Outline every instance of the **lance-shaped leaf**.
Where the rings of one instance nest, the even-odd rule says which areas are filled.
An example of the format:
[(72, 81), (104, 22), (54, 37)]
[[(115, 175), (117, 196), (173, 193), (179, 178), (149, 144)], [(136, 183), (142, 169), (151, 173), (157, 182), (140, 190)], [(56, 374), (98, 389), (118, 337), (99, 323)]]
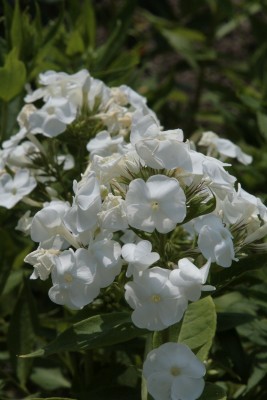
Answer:
[(52, 342), (43, 348), (31, 353), (19, 356), (23, 358), (45, 356), (63, 351), (76, 351), (85, 350), (112, 345), (130, 340), (147, 332), (146, 330), (142, 330), (134, 326), (131, 320), (130, 314), (125, 312), (116, 312), (118, 313), (105, 314), (94, 316), (77, 323), (63, 332)]
[(211, 297), (209, 296), (190, 304), (184, 316), (180, 331), (178, 337), (178, 342), (186, 344), (192, 349), (200, 360), (204, 361), (207, 357), (212, 344), (216, 329), (216, 312), (214, 303)]

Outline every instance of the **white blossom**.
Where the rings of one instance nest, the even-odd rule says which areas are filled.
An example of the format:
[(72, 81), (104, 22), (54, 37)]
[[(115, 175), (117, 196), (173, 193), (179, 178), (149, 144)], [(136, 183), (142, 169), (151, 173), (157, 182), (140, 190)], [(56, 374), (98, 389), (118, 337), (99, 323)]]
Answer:
[(143, 370), (143, 375), (147, 382), (147, 388), (149, 393), (153, 396), (154, 400), (197, 400), (203, 391), (205, 383), (203, 377), (206, 372), (204, 364), (198, 359), (187, 345), (178, 343), (173, 343), (169, 342), (164, 344), (148, 353), (147, 357), (144, 363)]
[(65, 305), (71, 309), (80, 309), (94, 300), (99, 293), (99, 287), (94, 281), (96, 271), (95, 266), (90, 263), (87, 249), (79, 249), (75, 252), (71, 249), (63, 252), (57, 257), (55, 259), (55, 265), (52, 269), (51, 274), (53, 286), (50, 289), (48, 294), (51, 300), (57, 304), (61, 305)]
[(15, 172), (13, 178), (10, 174), (6, 173), (0, 176), (0, 205), (8, 209), (12, 208), (22, 199), (31, 192), (35, 188), (37, 184), (35, 178), (31, 176), (29, 170), (25, 169), (20, 169)]
[(211, 291), (215, 290), (215, 287), (210, 285), (204, 285), (207, 279), (211, 262), (208, 260), (206, 264), (200, 268), (196, 267), (188, 258), (183, 258), (178, 261), (178, 268), (171, 271), (170, 276), (170, 280), (174, 285), (178, 287), (181, 293), (185, 296), (187, 300), (192, 301), (197, 301), (201, 296), (201, 291)]
[(252, 157), (242, 151), (240, 147), (231, 142), (229, 139), (219, 138), (219, 136), (213, 132), (209, 131), (203, 133), (201, 139), (198, 144), (201, 146), (205, 146), (208, 147), (208, 154), (212, 154), (214, 151), (219, 153), (223, 157), (237, 158), (238, 161), (246, 166), (252, 162)]
[(140, 276), (134, 276), (134, 281), (130, 282), (125, 285), (125, 298), (128, 303), (134, 310), (132, 314), (132, 320), (135, 325), (140, 328), (145, 328), (151, 330), (162, 330), (180, 321), (187, 307), (187, 301), (182, 295), (177, 287), (172, 284), (169, 279), (169, 271), (165, 269), (157, 267), (145, 270)]
[(109, 193), (102, 204), (101, 210), (98, 214), (98, 220), (100, 225), (102, 229), (105, 229), (109, 231), (114, 232), (121, 230), (126, 230), (128, 227), (128, 221), (127, 219), (125, 201), (119, 196), (115, 196)]
[(155, 229), (162, 233), (167, 233), (174, 229), (177, 223), (183, 221), (186, 215), (186, 198), (184, 193), (178, 182), (175, 178), (170, 178), (163, 175), (154, 175), (147, 180), (146, 182), (139, 178), (132, 181), (129, 186), (125, 201), (126, 201), (127, 215), (129, 224), (135, 228), (143, 230), (147, 232), (153, 232)]
[(126, 262), (127, 260), (128, 266), (126, 276), (129, 277), (136, 273), (142, 272), (148, 268), (157, 261), (161, 258), (157, 252), (152, 252), (152, 243), (146, 240), (142, 240), (137, 243), (138, 244), (130, 243), (125, 244), (122, 248), (122, 256)]
[(199, 233), (198, 238), (198, 246), (201, 252), (206, 259), (210, 259), (212, 263), (215, 262), (219, 265), (223, 267), (230, 267), (233, 260), (237, 261), (235, 256), (235, 252), (231, 234), (229, 230), (224, 226), (220, 218), (214, 215), (206, 215), (197, 219), (195, 223), (195, 230)]

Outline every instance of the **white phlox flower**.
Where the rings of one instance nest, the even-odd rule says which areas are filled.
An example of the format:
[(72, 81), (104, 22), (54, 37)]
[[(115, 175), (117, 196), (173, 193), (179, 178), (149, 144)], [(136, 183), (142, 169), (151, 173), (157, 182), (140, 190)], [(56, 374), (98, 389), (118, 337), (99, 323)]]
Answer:
[(215, 152), (219, 153), (223, 158), (228, 157), (233, 158), (237, 158), (238, 161), (246, 166), (252, 162), (252, 157), (242, 151), (240, 147), (231, 142), (229, 139), (219, 138), (219, 136), (213, 132), (209, 131), (203, 133), (201, 139), (198, 144), (200, 146), (204, 146), (208, 147), (208, 154), (211, 155)]
[(148, 392), (152, 395), (154, 400), (197, 400), (203, 391), (205, 383), (203, 377), (205, 375), (206, 371), (204, 364), (197, 358), (187, 345), (178, 343), (173, 343), (169, 342), (164, 344), (148, 353), (147, 357), (144, 363), (143, 370), (143, 375), (146, 380)]
[(158, 232), (165, 233), (169, 232), (175, 228), (176, 224), (183, 221), (186, 215), (186, 198), (184, 193), (178, 182), (175, 178), (170, 178), (163, 175), (156, 175), (149, 178), (146, 182), (141, 179), (136, 179), (131, 182), (125, 199), (126, 203), (127, 215), (129, 225), (147, 232), (152, 232), (156, 229)]
[(135, 325), (140, 328), (145, 328), (154, 331), (158, 331), (166, 328), (181, 320), (187, 307), (187, 300), (180, 292), (178, 288), (171, 283), (169, 279), (169, 271), (158, 267), (154, 267), (146, 270), (139, 276), (135, 275), (133, 282), (130, 282), (125, 285), (125, 298), (128, 303), (134, 310), (132, 314), (132, 320)]
[(31, 212), (29, 209), (28, 211), (24, 213), (22, 217), (18, 220), (17, 227), (16, 225), (15, 229), (20, 231), (24, 233), (25, 235), (29, 235), (30, 233), (31, 226), (32, 222)]
[(63, 98), (51, 98), (45, 104), (42, 108), (32, 113), (29, 117), (29, 129), (32, 134), (40, 133), (48, 137), (55, 137), (62, 133), (66, 130), (67, 125), (74, 121), (76, 117), (77, 113), (77, 109), (67, 99)]
[(188, 258), (183, 258), (178, 261), (178, 268), (171, 271), (170, 276), (170, 280), (174, 285), (178, 287), (181, 293), (185, 296), (187, 300), (192, 301), (196, 301), (200, 299), (202, 291), (211, 291), (215, 290), (215, 287), (210, 285), (205, 285), (209, 272), (211, 262), (209, 259), (206, 264), (200, 268), (196, 267)]
[(33, 266), (34, 270), (30, 277), (30, 279), (36, 279), (40, 278), (42, 280), (47, 280), (55, 263), (55, 259), (60, 253), (60, 251), (56, 249), (44, 249), (40, 247), (38, 249), (32, 252), (25, 257), (24, 262), (31, 264)]
[(94, 173), (93, 172), (83, 178), (80, 182), (74, 181), (73, 188), (75, 195), (73, 200), (73, 204), (66, 214), (64, 220), (69, 229), (73, 231), (76, 235), (77, 234), (90, 230), (96, 226), (97, 222), (97, 215), (101, 208), (101, 202), (100, 189), (98, 181)]
[(29, 170), (25, 169), (20, 169), (15, 172), (13, 177), (7, 173), (3, 173), (0, 177), (0, 206), (10, 209), (14, 207), (17, 203), (30, 193), (35, 188), (37, 184), (35, 178), (31, 176)]
[(205, 215), (205, 216), (197, 218), (195, 222), (195, 228), (198, 233), (198, 246), (202, 254), (208, 261), (209, 258), (212, 262), (216, 262), (219, 266), (226, 267), (230, 267), (233, 261), (239, 261), (235, 256), (235, 252), (231, 234), (229, 230), (224, 226), (220, 218), (214, 215)]
[(169, 169), (180, 168), (188, 171), (192, 171), (192, 165), (189, 153), (189, 143), (183, 143), (183, 133), (181, 129), (165, 131), (161, 131), (160, 127), (151, 115), (141, 116), (139, 112), (136, 112), (133, 117), (130, 139), (138, 154), (148, 166), (157, 169), (162, 169), (164, 168)]
[(83, 91), (85, 86), (88, 86), (88, 79), (90, 83), (90, 76), (88, 70), (82, 70), (77, 73), (70, 75), (66, 73), (62, 72), (56, 72), (51, 70), (40, 74), (39, 77), (39, 83), (44, 87), (39, 88), (25, 97), (25, 101), (30, 103), (42, 98), (46, 102), (52, 98), (66, 98), (77, 107), (81, 107), (83, 100)]
[(64, 222), (64, 218), (66, 213), (70, 207), (68, 203), (59, 200), (57, 201), (53, 201), (49, 203), (41, 210), (37, 212), (33, 218), (31, 226), (31, 237), (33, 241), (38, 242), (43, 242), (53, 238), (58, 235), (65, 239), (72, 245), (75, 247), (79, 247), (75, 239), (71, 233), (66, 227)]
[(79, 249), (75, 252), (71, 249), (62, 252), (58, 257), (55, 258), (55, 264), (51, 272), (52, 281), (53, 285), (50, 289), (48, 294), (51, 300), (57, 304), (61, 305), (65, 305), (71, 309), (81, 309), (86, 305), (92, 302), (99, 295), (99, 287), (94, 280), (96, 272), (95, 266), (90, 264), (89, 255), (87, 249)]
[(17, 167), (22, 168), (30, 167), (32, 164), (32, 156), (38, 155), (39, 151), (39, 150), (32, 142), (28, 141), (24, 141), (8, 152), (8, 154), (6, 158), (6, 164)]
[(104, 157), (112, 155), (114, 153), (118, 153), (119, 147), (119, 146), (124, 141), (123, 137), (119, 135), (115, 136), (111, 136), (109, 132), (107, 131), (100, 131), (94, 138), (90, 140), (86, 147), (90, 154), (91, 159), (96, 154), (101, 156)]
[(137, 244), (131, 243), (126, 243), (122, 248), (122, 256), (125, 261), (127, 261), (128, 265), (126, 276), (129, 277), (134, 274), (142, 272), (148, 268), (157, 261), (161, 258), (157, 252), (152, 252), (152, 245), (149, 241), (145, 240), (140, 240)]
[(106, 238), (97, 237), (96, 240), (92, 241), (89, 245), (88, 252), (89, 256), (90, 264), (91, 265), (95, 266), (96, 272), (95, 280), (99, 287), (103, 288), (109, 286), (113, 282), (115, 278), (121, 271), (122, 262), (121, 255), (121, 247), (119, 243), (110, 239), (108, 235)]
[(127, 219), (125, 201), (119, 196), (114, 196), (113, 194), (109, 193), (102, 204), (101, 210), (98, 214), (98, 218), (99, 224), (101, 228), (111, 232), (115, 232), (120, 230), (125, 231), (128, 227), (128, 221)]
[(98, 180), (101, 185), (109, 185), (110, 181), (114, 178), (118, 178), (121, 174), (121, 169), (119, 164), (121, 159), (122, 159), (123, 155), (119, 153), (115, 153), (111, 155), (104, 157), (98, 155), (94, 155), (91, 165), (90, 164), (91, 171), (94, 171)]

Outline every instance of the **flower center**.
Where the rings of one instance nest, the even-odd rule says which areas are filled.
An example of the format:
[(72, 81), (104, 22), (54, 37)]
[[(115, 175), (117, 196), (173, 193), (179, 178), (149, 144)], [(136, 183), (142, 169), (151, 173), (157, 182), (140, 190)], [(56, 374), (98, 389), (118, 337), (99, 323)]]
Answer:
[(152, 301), (155, 303), (157, 303), (161, 301), (161, 296), (157, 294), (155, 294), (151, 296)]
[(151, 206), (153, 210), (157, 210), (159, 207), (159, 203), (157, 201), (153, 201), (151, 205)]
[(66, 273), (64, 276), (64, 279), (66, 283), (71, 283), (73, 281), (73, 277), (70, 273)]
[(180, 368), (179, 368), (175, 366), (172, 366), (170, 371), (173, 376), (178, 376), (181, 372)]
[(18, 194), (17, 193), (17, 188), (12, 188), (11, 193), (14, 195)]

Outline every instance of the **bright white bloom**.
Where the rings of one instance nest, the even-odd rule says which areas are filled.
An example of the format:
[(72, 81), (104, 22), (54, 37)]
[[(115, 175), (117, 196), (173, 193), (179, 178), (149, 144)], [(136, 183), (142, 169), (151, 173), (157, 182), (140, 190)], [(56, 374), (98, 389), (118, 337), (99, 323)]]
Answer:
[(55, 249), (44, 249), (39, 247), (38, 249), (32, 252), (25, 257), (24, 262), (26, 262), (32, 265), (34, 269), (33, 273), (30, 277), (30, 279), (35, 279), (40, 278), (41, 280), (45, 280), (49, 277), (51, 270), (55, 263), (55, 260), (56, 256), (60, 254), (60, 251)]
[(122, 248), (122, 256), (124, 260), (128, 262), (128, 268), (126, 274), (127, 277), (129, 277), (136, 273), (142, 272), (148, 268), (157, 261), (161, 258), (157, 252), (152, 252), (152, 244), (146, 240), (142, 240), (136, 244), (130, 243), (125, 244)]
[(54, 98), (49, 100), (41, 109), (34, 112), (29, 116), (29, 128), (31, 133), (35, 134), (40, 133), (48, 137), (55, 137), (62, 133), (66, 130), (67, 125), (74, 121), (76, 117), (77, 111), (73, 105), (67, 99), (63, 98)]
[(52, 238), (59, 235), (65, 239), (70, 243), (76, 247), (78, 246), (74, 238), (71, 234), (67, 229), (64, 223), (64, 217), (67, 211), (70, 207), (69, 204), (62, 201), (53, 201), (48, 204), (41, 210), (37, 212), (33, 218), (31, 228), (31, 237), (33, 241), (38, 242), (43, 242)]
[(210, 285), (204, 285), (207, 279), (211, 262), (209, 259), (204, 266), (199, 269), (187, 258), (183, 258), (178, 261), (178, 268), (171, 271), (170, 276), (170, 280), (174, 285), (178, 287), (181, 293), (190, 301), (197, 301), (201, 296), (201, 291), (210, 291), (215, 290), (215, 287)]
[(117, 275), (121, 272), (122, 261), (121, 257), (121, 248), (119, 243), (113, 240), (112, 241), (109, 236), (104, 238), (98, 238), (90, 243), (88, 250), (90, 265), (94, 266), (96, 270), (96, 275), (95, 280), (100, 288), (106, 287), (112, 283)]
[(192, 165), (189, 153), (189, 144), (183, 142), (183, 133), (180, 129), (165, 131), (161, 131), (160, 127), (151, 115), (147, 115), (143, 118), (138, 111), (133, 117), (131, 134), (130, 138), (131, 142), (135, 147), (138, 154), (148, 166), (158, 169), (167, 168), (165, 169), (181, 168), (188, 171), (192, 171)]
[(153, 232), (155, 229), (162, 233), (167, 233), (174, 229), (177, 223), (183, 221), (186, 215), (186, 198), (184, 193), (178, 182), (175, 178), (170, 178), (163, 175), (156, 175), (149, 178), (146, 182), (141, 179), (136, 179), (131, 182), (126, 197), (127, 216), (129, 224), (135, 228), (143, 230), (147, 232)]
[(146, 270), (139, 276), (134, 276), (134, 281), (126, 284), (125, 287), (125, 298), (128, 303), (134, 310), (132, 314), (132, 320), (135, 325), (140, 328), (145, 328), (153, 331), (164, 329), (180, 321), (187, 307), (187, 301), (181, 294), (178, 288), (171, 283), (169, 279), (169, 271), (158, 267), (153, 267), (153, 268)]
[(212, 263), (215, 262), (219, 265), (223, 267), (230, 267), (233, 260), (238, 261), (235, 257), (235, 253), (231, 234), (229, 230), (224, 226), (220, 218), (214, 215), (208, 215), (201, 217), (197, 218), (195, 225), (195, 230), (199, 233), (198, 240), (198, 246), (201, 252), (206, 259), (210, 259)]
[(213, 151), (217, 152), (224, 157), (237, 158), (238, 161), (246, 166), (252, 162), (252, 157), (241, 150), (241, 148), (233, 143), (228, 139), (219, 138), (219, 136), (213, 132), (209, 131), (203, 133), (200, 141), (198, 144), (201, 146), (208, 146), (208, 154), (212, 154)]
[(75, 106), (75, 108), (81, 108), (83, 101), (83, 93), (87, 88), (90, 83), (90, 76), (88, 70), (82, 70), (77, 73), (70, 75), (63, 72), (47, 71), (39, 75), (39, 83), (45, 87), (39, 88), (30, 94), (25, 97), (25, 102), (33, 102), (39, 99), (43, 98), (45, 102), (52, 98), (65, 98)]
[(51, 274), (53, 284), (48, 293), (51, 300), (57, 304), (65, 305), (71, 309), (80, 309), (94, 300), (99, 293), (99, 287), (95, 284), (94, 279), (96, 272), (95, 266), (90, 264), (89, 255), (87, 249), (79, 249), (74, 253), (72, 249), (62, 252), (55, 260), (55, 265), (52, 269)]
[(78, 183), (74, 180), (73, 188), (75, 195), (73, 200), (73, 204), (66, 214), (64, 219), (66, 224), (74, 233), (78, 234), (92, 229), (96, 225), (97, 221), (97, 215), (101, 208), (101, 204), (100, 189), (98, 181), (93, 172), (85, 177)]
[(17, 225), (15, 228), (15, 229), (20, 231), (24, 233), (25, 235), (29, 235), (30, 233), (31, 226), (32, 220), (33, 218), (29, 215), (31, 215), (31, 211), (29, 209), (18, 221)]
[(102, 205), (101, 212), (98, 213), (98, 217), (99, 223), (102, 228), (112, 232), (115, 232), (121, 230), (126, 230), (128, 227), (128, 222), (126, 212), (125, 201), (119, 196), (115, 196), (109, 193), (106, 197)]
[(19, 169), (15, 174), (13, 178), (8, 172), (0, 176), (0, 206), (10, 209), (33, 190), (37, 184), (35, 179), (30, 174), (29, 170), (23, 169)]
[(6, 158), (6, 163), (11, 166), (15, 166), (20, 168), (24, 168), (29, 167), (32, 165), (32, 156), (39, 154), (39, 150), (32, 142), (28, 141), (24, 141), (19, 145), (15, 146), (13, 149), (9, 149), (8, 154)]
[(149, 393), (153, 396), (154, 400), (194, 400), (198, 399), (203, 391), (205, 383), (203, 377), (206, 372), (204, 364), (198, 359), (187, 345), (178, 343), (170, 343), (172, 342), (164, 344), (148, 353), (147, 357), (144, 363), (143, 370), (143, 375), (147, 382), (147, 388)]
[(98, 155), (94, 155), (90, 169), (95, 172), (96, 175), (100, 184), (105, 185), (109, 185), (110, 181), (114, 178), (119, 177), (121, 174), (121, 169), (119, 165), (120, 160), (121, 160), (123, 156), (124, 155), (117, 153), (112, 154), (112, 155), (104, 157)]
[(94, 138), (90, 140), (86, 147), (90, 154), (91, 159), (95, 154), (103, 156), (108, 156), (118, 152), (118, 147), (123, 141), (123, 137), (119, 135), (112, 137), (111, 137), (109, 132), (107, 131), (101, 131)]

